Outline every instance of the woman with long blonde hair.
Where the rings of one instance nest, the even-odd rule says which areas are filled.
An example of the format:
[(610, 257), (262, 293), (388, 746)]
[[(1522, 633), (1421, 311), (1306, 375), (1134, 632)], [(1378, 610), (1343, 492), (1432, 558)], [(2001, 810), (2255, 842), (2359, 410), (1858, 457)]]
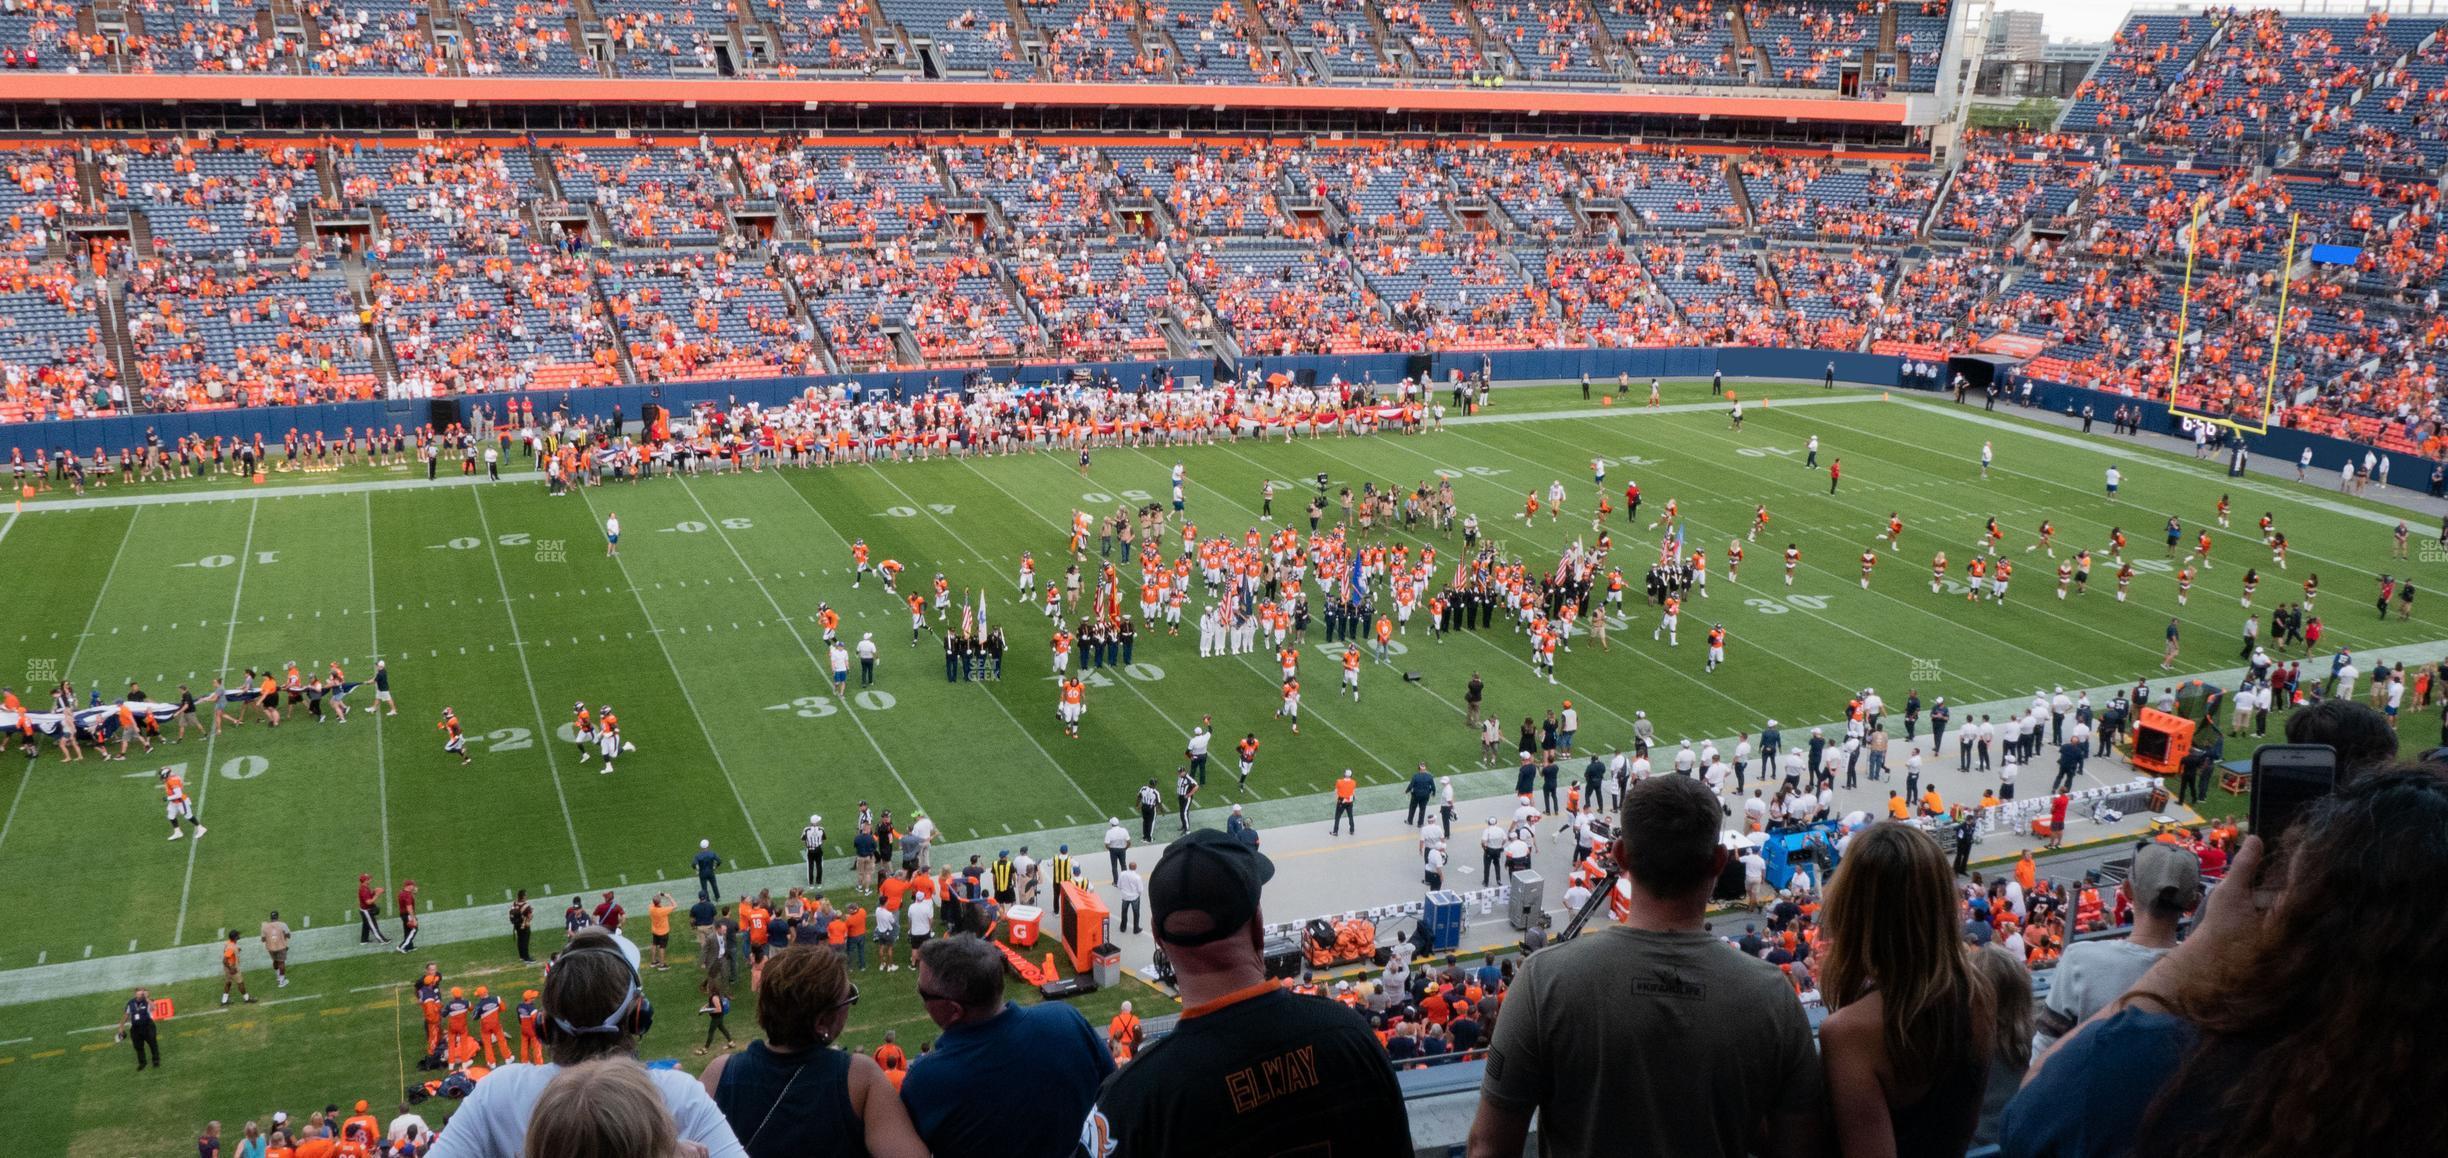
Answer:
[(1976, 1126), (1996, 1030), (1990, 987), (1971, 961), (1958, 931), (1958, 897), (1946, 854), (1929, 834), (1906, 824), (1883, 821), (1853, 836), (1829, 887), (1822, 916), (1826, 946), (1820, 989), (1831, 1013), (1821, 1028), (1821, 1042), (1840, 1153), (1849, 1158), (1961, 1157)]

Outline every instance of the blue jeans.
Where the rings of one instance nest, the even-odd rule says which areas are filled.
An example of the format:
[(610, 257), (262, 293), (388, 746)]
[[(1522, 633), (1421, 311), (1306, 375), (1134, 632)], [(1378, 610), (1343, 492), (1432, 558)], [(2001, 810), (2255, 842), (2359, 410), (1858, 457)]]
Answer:
[(856, 968), (863, 969), (867, 968), (867, 938), (864, 934), (847, 938), (845, 942), (846, 953)]
[(1873, 749), (1869, 755), (1869, 775), (1874, 780), (1883, 778), (1886, 766), (1885, 752)]

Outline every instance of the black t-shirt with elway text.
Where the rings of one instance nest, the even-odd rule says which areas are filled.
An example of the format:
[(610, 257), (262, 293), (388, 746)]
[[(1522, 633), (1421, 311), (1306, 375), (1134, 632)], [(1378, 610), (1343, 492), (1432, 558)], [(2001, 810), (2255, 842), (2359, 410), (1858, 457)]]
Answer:
[(1106, 1080), (1081, 1142), (1088, 1158), (1197, 1154), (1228, 1158), (1391, 1156), (1413, 1154), (1406, 1110), (1386, 1054), (1355, 1011), (1321, 997), (1296, 995), (1273, 985), (1187, 1012), (1176, 1028)]

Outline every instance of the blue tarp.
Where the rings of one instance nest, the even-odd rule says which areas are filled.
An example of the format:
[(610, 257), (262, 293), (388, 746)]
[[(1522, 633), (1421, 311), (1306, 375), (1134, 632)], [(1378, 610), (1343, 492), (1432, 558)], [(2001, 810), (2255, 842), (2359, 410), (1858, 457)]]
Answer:
[(2320, 265), (2351, 266), (2358, 261), (2363, 251), (2360, 247), (2334, 244), (2315, 244), (2310, 247), (2308, 255), (2311, 264)]

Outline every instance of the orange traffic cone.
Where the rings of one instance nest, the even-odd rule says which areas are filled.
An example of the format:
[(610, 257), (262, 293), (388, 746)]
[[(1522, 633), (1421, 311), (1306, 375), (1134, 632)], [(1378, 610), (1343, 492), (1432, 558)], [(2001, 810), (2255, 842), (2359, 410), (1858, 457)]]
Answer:
[(1042, 971), (1045, 980), (1050, 982), (1060, 979), (1061, 976), (1054, 953), (1048, 952)]

